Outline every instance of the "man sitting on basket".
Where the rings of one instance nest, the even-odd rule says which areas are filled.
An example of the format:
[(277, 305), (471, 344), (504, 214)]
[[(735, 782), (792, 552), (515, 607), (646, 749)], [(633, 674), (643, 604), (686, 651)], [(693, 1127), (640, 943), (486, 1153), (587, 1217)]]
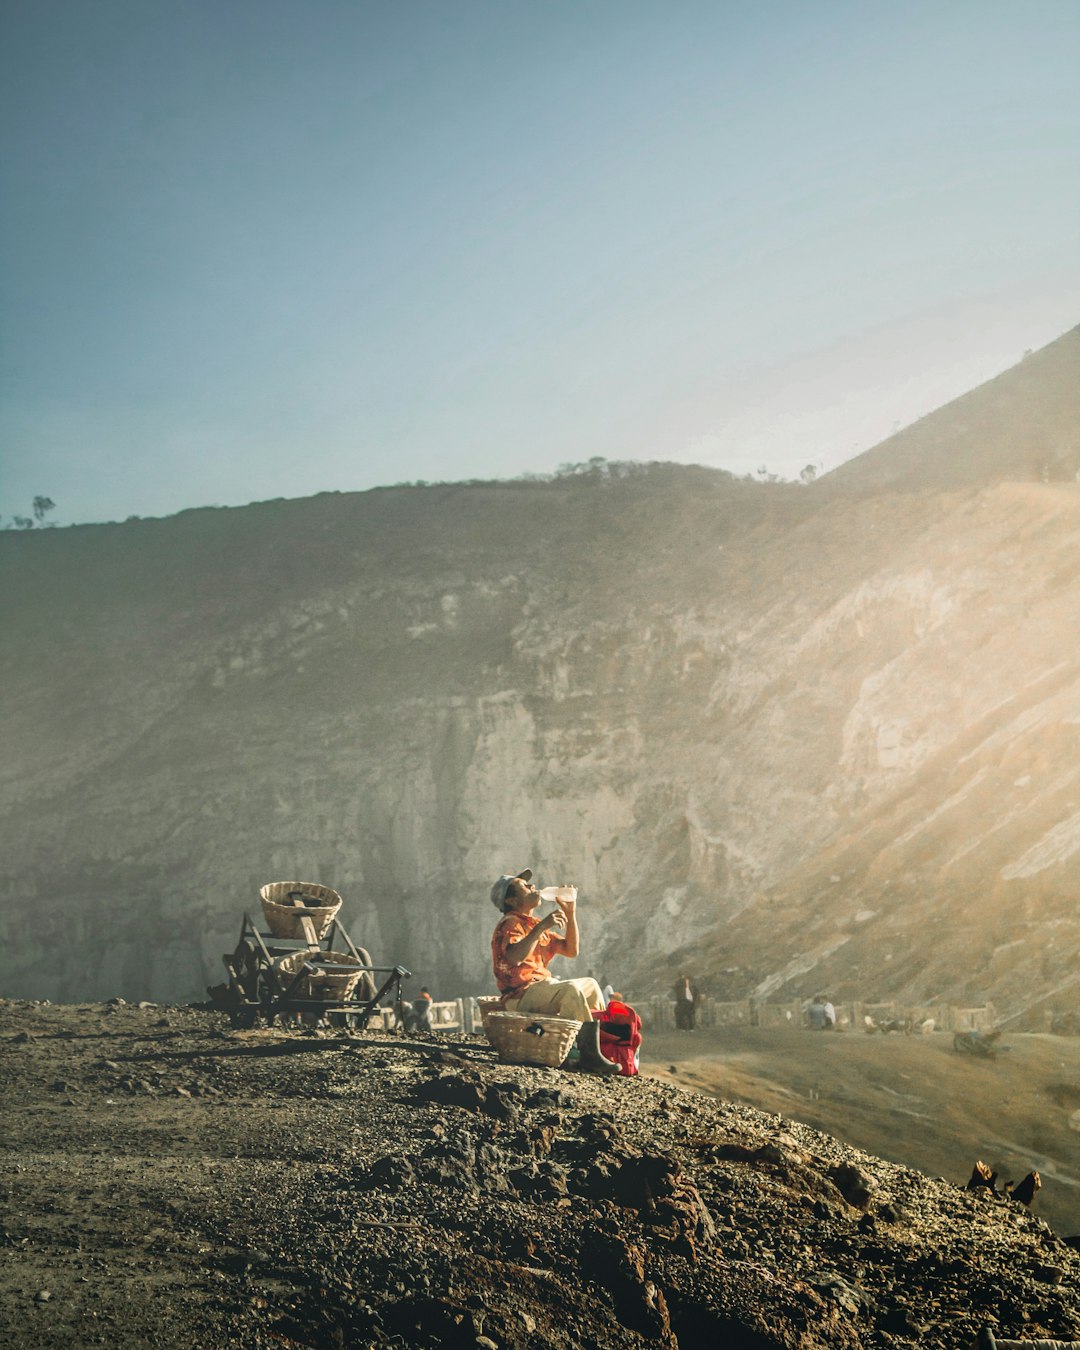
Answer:
[(533, 915), (543, 899), (531, 882), (532, 871), (528, 868), (516, 875), (501, 875), (491, 888), (491, 901), (503, 915), (492, 936), (493, 969), (504, 1012), (545, 1015), (579, 1021), (583, 1024), (577, 1038), (582, 1070), (600, 1074), (619, 1074), (619, 1067), (600, 1054), (599, 1023), (593, 1020), (593, 1011), (603, 1011), (605, 1003), (597, 981), (591, 978), (561, 980), (553, 977), (547, 967), (555, 956), (575, 957), (580, 953), (575, 900), (558, 898), (556, 910), (539, 920)]

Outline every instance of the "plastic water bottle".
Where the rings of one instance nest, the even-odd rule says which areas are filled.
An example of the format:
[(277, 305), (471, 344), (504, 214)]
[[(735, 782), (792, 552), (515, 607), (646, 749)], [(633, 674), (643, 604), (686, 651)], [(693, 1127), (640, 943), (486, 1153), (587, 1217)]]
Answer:
[(549, 886), (540, 890), (539, 895), (545, 901), (551, 902), (576, 903), (577, 893), (577, 888), (573, 886)]

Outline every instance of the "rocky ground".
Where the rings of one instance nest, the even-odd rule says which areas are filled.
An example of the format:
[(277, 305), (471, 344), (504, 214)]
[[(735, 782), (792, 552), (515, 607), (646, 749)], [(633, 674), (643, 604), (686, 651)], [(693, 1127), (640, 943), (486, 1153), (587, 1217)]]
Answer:
[(1014, 1338), (1080, 1337), (1080, 1253), (1018, 1203), (971, 1192), (860, 1152), (782, 1116), (711, 1099), (654, 1079), (599, 1081), (576, 1073), (500, 1065), (480, 1038), (434, 1041), (291, 1028), (234, 1032), (221, 1015), (185, 1008), (0, 1002), (3, 1179), (0, 1195), (0, 1339), (17, 1347), (255, 1347), (288, 1346), (605, 1347), (722, 1345), (737, 1350), (968, 1347), (984, 1323)]

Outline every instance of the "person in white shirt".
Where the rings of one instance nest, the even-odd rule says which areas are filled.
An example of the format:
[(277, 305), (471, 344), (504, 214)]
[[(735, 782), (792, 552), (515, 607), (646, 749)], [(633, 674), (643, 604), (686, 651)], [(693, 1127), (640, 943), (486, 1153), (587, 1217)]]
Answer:
[(698, 999), (698, 990), (689, 976), (681, 975), (675, 984), (672, 991), (675, 1003), (675, 1019), (676, 1029), (691, 1031), (695, 1030)]

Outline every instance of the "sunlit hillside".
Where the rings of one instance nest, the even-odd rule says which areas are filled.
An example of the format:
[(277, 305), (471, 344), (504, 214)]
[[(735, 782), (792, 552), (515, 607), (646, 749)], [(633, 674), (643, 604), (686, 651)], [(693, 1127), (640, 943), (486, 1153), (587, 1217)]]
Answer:
[(164, 520), (0, 535), (4, 575), (2, 671), (6, 749), (0, 768), (3, 895), (18, 918), (0, 955), (4, 991), (32, 997), (194, 997), (220, 978), (220, 960), (263, 881), (319, 880), (341, 891), (352, 936), (447, 995), (486, 988), (491, 876), (522, 865), (580, 885), (586, 968), (603, 965), (640, 992), (664, 983), (688, 950), (705, 985), (731, 997), (801, 994), (823, 980), (837, 996), (992, 999), (1006, 1016), (1077, 1004), (1080, 939), (1074, 900), (1080, 833), (1080, 485), (1045, 466), (1078, 463), (1077, 331), (832, 477), (808, 486), (746, 482), (705, 468), (596, 466), (552, 481), (410, 487), (186, 513)]

